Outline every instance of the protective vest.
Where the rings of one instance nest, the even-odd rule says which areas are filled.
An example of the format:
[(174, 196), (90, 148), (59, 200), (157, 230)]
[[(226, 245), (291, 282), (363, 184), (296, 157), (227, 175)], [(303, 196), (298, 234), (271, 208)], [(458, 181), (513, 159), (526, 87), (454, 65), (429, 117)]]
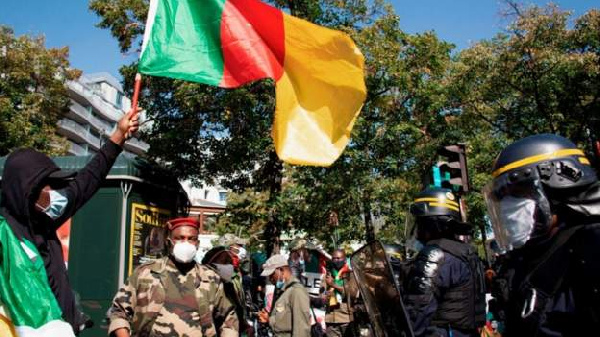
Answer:
[(465, 330), (473, 330), (485, 324), (485, 286), (482, 265), (475, 250), (471, 245), (451, 240), (441, 239), (428, 242), (428, 245), (432, 244), (437, 246), (444, 251), (460, 259), (468, 265), (471, 272), (471, 276), (468, 281), (461, 285), (453, 288), (448, 289), (444, 292), (439, 294), (438, 308), (432, 319), (432, 325), (443, 327), (448, 326), (458, 329)]
[[(506, 336), (582, 336), (589, 335), (590, 328), (600, 324), (600, 262), (597, 258), (597, 248), (600, 244), (600, 224), (585, 224), (567, 227), (559, 231), (545, 246), (537, 247), (527, 255), (514, 256), (504, 264), (504, 273), (495, 280), (494, 297), (501, 299), (503, 314), (506, 318)], [(571, 298), (568, 302), (561, 298)]]

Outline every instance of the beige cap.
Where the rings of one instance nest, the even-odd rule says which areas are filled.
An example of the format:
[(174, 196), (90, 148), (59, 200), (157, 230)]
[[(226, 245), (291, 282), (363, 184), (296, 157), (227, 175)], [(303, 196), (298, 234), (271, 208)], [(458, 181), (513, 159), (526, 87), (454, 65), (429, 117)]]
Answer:
[(276, 269), (281, 267), (288, 266), (288, 260), (282, 255), (278, 254), (270, 257), (263, 265), (263, 271), (260, 276), (270, 276)]

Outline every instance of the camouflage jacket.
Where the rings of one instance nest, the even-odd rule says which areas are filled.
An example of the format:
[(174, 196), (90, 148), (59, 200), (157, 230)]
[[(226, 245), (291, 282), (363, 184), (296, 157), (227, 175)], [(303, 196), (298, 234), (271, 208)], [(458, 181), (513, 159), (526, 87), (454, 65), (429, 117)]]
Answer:
[(228, 337), (238, 336), (238, 319), (233, 305), (224, 294), (223, 287), (220, 279), (214, 271), (204, 266), (198, 264), (184, 276), (167, 257), (159, 259), (137, 267), (126, 283), (118, 292), (108, 313), (110, 324), (108, 334), (120, 328), (128, 328), (132, 336), (147, 337), (168, 336), (211, 337), (215, 336)]

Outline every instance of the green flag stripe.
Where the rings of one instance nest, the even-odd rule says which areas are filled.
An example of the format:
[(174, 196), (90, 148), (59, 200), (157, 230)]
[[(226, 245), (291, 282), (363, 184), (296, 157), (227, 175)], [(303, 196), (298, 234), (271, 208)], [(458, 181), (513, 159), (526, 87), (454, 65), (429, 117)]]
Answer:
[(147, 44), (140, 57), (139, 72), (157, 76), (164, 76), (214, 85), (218, 85), (221, 81), (223, 74), (223, 59), (221, 45), (220, 30), (223, 7), (226, 0), (190, 0), (186, 1), (170, 0), (159, 0), (156, 5), (156, 12)]
[(23, 326), (38, 328), (48, 322), (61, 319), (61, 310), (48, 284), (47, 277), (43, 261), (36, 248), (32, 243), (26, 240), (21, 242), (15, 236), (4, 218), (0, 216), (0, 249), (2, 260), (0, 267), (0, 300), (5, 306), (15, 326)]

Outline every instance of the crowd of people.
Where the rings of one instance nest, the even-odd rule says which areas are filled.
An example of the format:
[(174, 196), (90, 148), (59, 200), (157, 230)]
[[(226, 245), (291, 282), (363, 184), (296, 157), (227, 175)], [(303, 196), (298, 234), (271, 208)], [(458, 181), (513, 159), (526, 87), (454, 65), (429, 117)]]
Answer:
[[(527, 137), (508, 146), (499, 155), (491, 171), (492, 180), (483, 192), (498, 248), (494, 267), (484, 265), (477, 249), (470, 241), (474, 233), (472, 226), (463, 221), (458, 196), (449, 189), (428, 188), (416, 196), (411, 205), (407, 225), (409, 236), (400, 250), (395, 246), (381, 263), (390, 266), (391, 276), (386, 285), (401, 295), (397, 303), (382, 304), (399, 309), (396, 315), (406, 315), (410, 322), (406, 331), (386, 331), (386, 336), (578, 336), (587, 335), (600, 320), (600, 263), (594, 248), (600, 245), (600, 182), (584, 153), (568, 140), (559, 136), (546, 134)], [(374, 331), (357, 326), (356, 317), (361, 311), (368, 316), (372, 314), (358, 279), (348, 254), (352, 252), (337, 247), (329, 253), (315, 241), (297, 238), (288, 244), (287, 254), (248, 253), (248, 242), (228, 233), (199, 260), (197, 255), (199, 228), (197, 219), (183, 217), (166, 222), (168, 256), (140, 265), (117, 292), (108, 313), (108, 335), (119, 336), (364, 336)], [(12, 333), (19, 337), (22, 322), (34, 321), (34, 314), (54, 323), (45, 336), (75, 336), (89, 324), (89, 319), (77, 306), (69, 284), (56, 233), (57, 227), (84, 205), (97, 190), (120, 152), (123, 141), (138, 128), (137, 114), (131, 113), (123, 117), (113, 135), (86, 167), (76, 174), (62, 172), (46, 155), (28, 149), (15, 151), (8, 157), (3, 175), (0, 226), (1, 249), (0, 298), (2, 312), (13, 319), (17, 328)], [(33, 312), (22, 312), (16, 302), (32, 300), (34, 295), (46, 301)], [(27, 272), (32, 286), (24, 290), (13, 278)], [(374, 321), (387, 318), (371, 317)]]

